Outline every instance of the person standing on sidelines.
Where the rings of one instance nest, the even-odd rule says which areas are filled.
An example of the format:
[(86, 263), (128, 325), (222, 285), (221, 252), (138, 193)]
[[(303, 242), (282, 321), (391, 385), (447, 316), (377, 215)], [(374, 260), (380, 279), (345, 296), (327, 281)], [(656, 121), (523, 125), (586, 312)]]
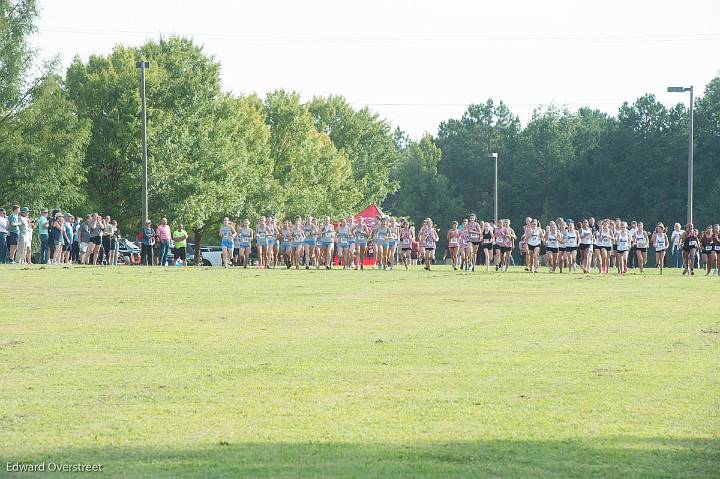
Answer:
[(91, 220), (89, 225), (90, 231), (90, 243), (88, 249), (88, 253), (90, 257), (90, 264), (94, 265), (98, 263), (98, 258), (101, 254), (102, 244), (102, 237), (104, 226), (101, 216), (97, 213), (93, 213), (91, 216)]
[(32, 264), (32, 257), (31, 259), (33, 231), (35, 223), (29, 218), (30, 210), (27, 206), (20, 209), (20, 224), (18, 228), (19, 232), (18, 257), (18, 263)]
[(49, 230), (48, 209), (42, 208), (40, 217), (38, 219), (38, 234), (40, 241), (41, 248), (40, 261), (43, 264), (48, 264), (50, 257)]
[[(146, 266), (153, 266), (154, 262), (154, 253), (153, 249), (155, 242), (155, 231), (152, 225), (152, 221), (148, 218), (142, 231), (142, 248), (141, 252), (142, 258), (142, 264)], [(92, 241), (91, 246), (92, 248)]]
[(672, 266), (675, 268), (679, 268), (683, 266), (682, 237), (683, 233), (681, 223), (675, 223), (673, 231), (671, 234), (670, 239), (672, 247), (671, 251), (672, 259)]
[(160, 223), (156, 229), (156, 235), (158, 236), (159, 244), (159, 266), (166, 266), (170, 250), (172, 239), (171, 229), (170, 229), (167, 218), (163, 217)]
[(7, 247), (8, 225), (8, 219), (4, 208), (0, 208), (0, 264), (5, 264), (7, 260)]
[(19, 235), (20, 217), (20, 206), (14, 205), (11, 210), (11, 213), (8, 218), (8, 235), (7, 244), (9, 251), (8, 261), (12, 264), (16, 263), (16, 258), (20, 234)]
[(655, 250), (656, 260), (656, 267), (659, 268), (659, 274), (663, 273), (665, 254), (669, 243), (667, 235), (665, 232), (665, 228), (662, 223), (658, 223), (652, 237), (651, 241)]
[(186, 250), (188, 235), (186, 231), (183, 224), (179, 224), (177, 229), (173, 233), (173, 239), (175, 247), (175, 252), (174, 256), (176, 261), (179, 259), (181, 262), (182, 266), (187, 266), (187, 259)]

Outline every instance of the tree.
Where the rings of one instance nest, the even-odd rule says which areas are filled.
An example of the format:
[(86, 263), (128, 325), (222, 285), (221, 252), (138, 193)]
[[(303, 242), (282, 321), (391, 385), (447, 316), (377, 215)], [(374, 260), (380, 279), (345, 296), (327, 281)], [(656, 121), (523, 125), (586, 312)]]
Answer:
[(367, 108), (356, 110), (341, 96), (331, 96), (327, 98), (315, 97), (308, 106), (317, 130), (328, 135), (339, 152), (345, 155), (351, 163), (353, 181), (359, 187), (360, 195), (354, 208), (363, 207), (370, 203), (381, 203), (387, 195), (397, 189), (398, 183), (389, 179), (398, 159), (398, 152), (396, 147), (394, 134), (387, 123)]
[(0, 123), (5, 122), (12, 114), (26, 106), (32, 94), (32, 88), (27, 88), (27, 73), (32, 65), (33, 57), (33, 51), (28, 42), (29, 35), (35, 31), (35, 23), (38, 13), (36, 0), (0, 0)]
[(0, 177), (0, 201), (6, 204), (18, 202), (38, 210), (42, 207), (57, 206), (65, 210), (86, 206), (85, 179), (83, 161), (90, 133), (89, 121), (78, 119), (73, 104), (62, 87), (60, 78), (56, 75), (50, 75), (39, 80), (28, 99), (29, 105), (7, 120), (6, 126), (1, 130), (0, 155), (3, 173)]
[(393, 175), (393, 179), (399, 182), (400, 189), (385, 202), (385, 206), (398, 215), (410, 217), (416, 225), (421, 224), (422, 219), (429, 216), (442, 229), (448, 228), (451, 221), (460, 217), (463, 208), (456, 201), (457, 195), (446, 176), (439, 172), (442, 161), (442, 152), (434, 143), (431, 135), (427, 134), (418, 142), (410, 142), (401, 154), (401, 158)]

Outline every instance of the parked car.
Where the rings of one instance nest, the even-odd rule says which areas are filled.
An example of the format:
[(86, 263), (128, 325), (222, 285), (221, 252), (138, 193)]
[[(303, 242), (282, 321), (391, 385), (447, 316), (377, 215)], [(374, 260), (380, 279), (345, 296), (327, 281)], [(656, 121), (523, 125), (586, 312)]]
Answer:
[[(222, 246), (201, 246), (202, 265), (207, 266), (222, 266)], [(190, 265), (194, 264), (195, 256), (195, 248), (193, 243), (187, 243), (186, 252), (188, 264)]]
[(131, 256), (135, 256), (135, 259), (139, 258), (141, 253), (141, 247), (135, 243), (125, 238), (121, 239), (119, 244), (118, 259), (118, 264), (133, 264), (131, 261)]

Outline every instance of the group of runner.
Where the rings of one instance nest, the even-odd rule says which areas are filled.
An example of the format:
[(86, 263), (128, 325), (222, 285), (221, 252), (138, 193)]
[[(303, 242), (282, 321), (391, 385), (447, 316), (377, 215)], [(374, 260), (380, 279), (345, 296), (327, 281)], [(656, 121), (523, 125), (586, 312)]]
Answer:
[[(537, 273), (543, 256), (550, 272), (574, 272), (578, 268), (585, 274), (595, 267), (600, 274), (607, 274), (613, 266), (620, 275), (627, 273), (629, 260), (633, 260), (642, 274), (647, 263), (648, 250), (654, 250), (658, 270), (662, 275), (666, 255), (671, 248), (679, 248), (682, 252), (683, 274), (694, 275), (696, 255), (708, 273), (720, 271), (720, 225), (709, 226), (701, 235), (691, 223), (683, 229), (676, 223), (670, 238), (663, 223), (658, 223), (650, 233), (641, 221), (628, 223), (618, 218), (596, 222), (591, 218), (576, 222), (559, 218), (544, 226), (536, 219), (527, 217), (519, 235), (515, 232), (509, 219), (478, 221), (476, 215), (472, 214), (461, 222), (453, 221), (446, 233), (447, 252), (452, 268), (474, 271), (479, 259), (488, 272), (492, 263), (496, 271), (507, 271), (512, 261), (512, 252), (517, 246), (524, 258), (526, 271)], [(286, 268), (332, 268), (335, 258), (343, 269), (364, 269), (368, 252), (372, 249), (372, 264), (381, 269), (393, 269), (398, 262), (408, 268), (413, 262), (414, 250), (425, 269), (431, 270), (441, 230), (427, 217), (418, 230), (406, 220), (388, 216), (378, 216), (374, 219), (357, 219), (351, 216), (334, 223), (330, 217), (322, 218), (295, 216), (294, 221), (286, 220), (280, 224), (272, 217), (261, 217), (253, 227), (247, 218), (237, 225), (225, 218), (219, 230), (223, 252), (223, 267), (231, 265), (249, 267), (253, 245), (257, 252), (257, 267), (263, 269), (284, 264)]]

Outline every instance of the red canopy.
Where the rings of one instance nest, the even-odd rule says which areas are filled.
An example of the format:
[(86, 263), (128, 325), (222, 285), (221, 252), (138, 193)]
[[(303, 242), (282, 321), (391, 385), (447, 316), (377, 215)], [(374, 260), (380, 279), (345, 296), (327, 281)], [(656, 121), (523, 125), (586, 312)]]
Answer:
[(377, 215), (383, 215), (382, 211), (378, 207), (376, 204), (372, 203), (362, 211), (354, 215), (355, 218), (358, 219), (362, 218), (366, 220), (371, 219), (369, 220), (374, 220)]

